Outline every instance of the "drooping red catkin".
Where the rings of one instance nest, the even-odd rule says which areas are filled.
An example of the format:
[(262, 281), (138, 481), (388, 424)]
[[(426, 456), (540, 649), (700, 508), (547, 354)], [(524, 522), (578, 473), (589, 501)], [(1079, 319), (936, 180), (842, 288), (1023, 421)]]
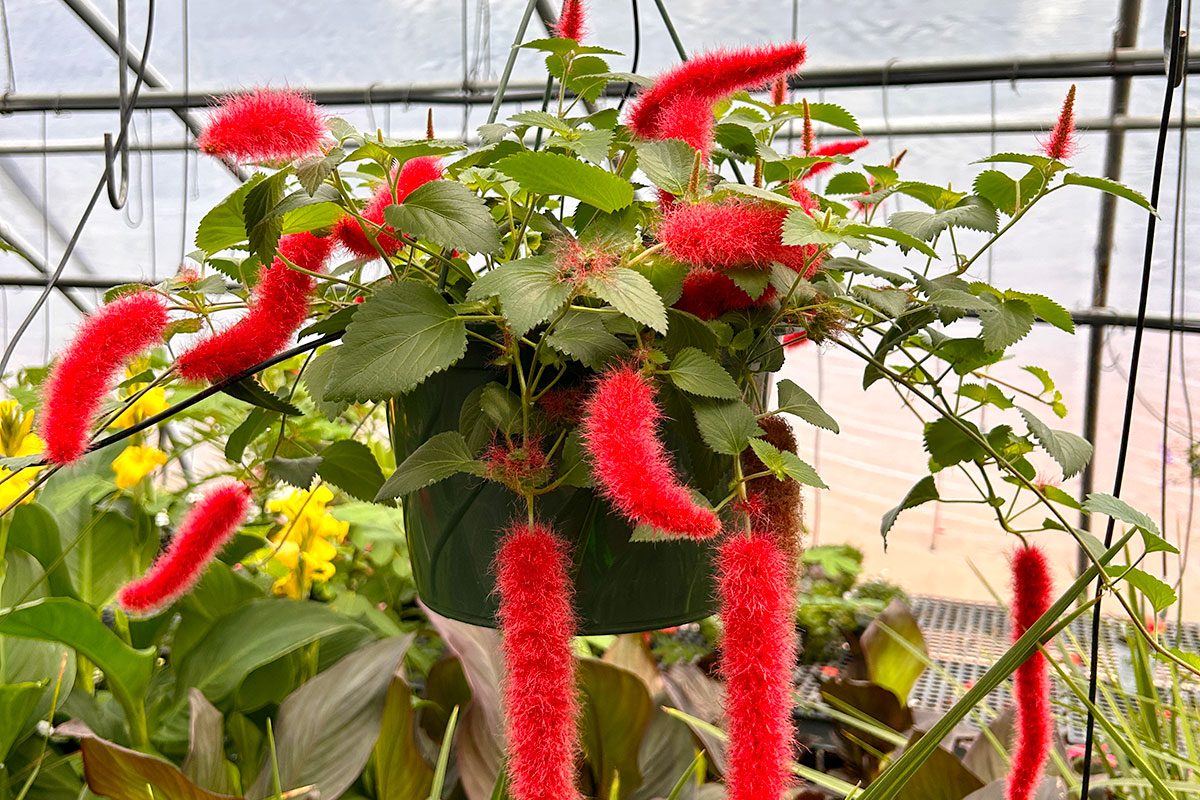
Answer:
[(721, 547), (717, 558), (720, 616), (723, 626), (720, 669), (726, 683), (726, 708), (728, 741), (727, 796), (730, 800), (780, 800), (791, 781), (790, 762), (792, 755), (792, 674), (796, 659), (796, 637), (794, 621), (794, 601), (786, 556), (773, 535), (762, 533), (732, 535)]
[(581, 43), (586, 32), (584, 10), (582, 0), (564, 0), (559, 18), (554, 30), (554, 36), (571, 39)]
[[(368, 225), (367, 233), (353, 215), (343, 215), (333, 227), (333, 237), (357, 258), (369, 259), (378, 257), (380, 248), (387, 255), (393, 255), (399, 248), (401, 243), (394, 235), (394, 228), (384, 225), (384, 213), (387, 206), (401, 203), (418, 187), (442, 177), (443, 169), (440, 158), (433, 156), (412, 158), (405, 162), (394, 175), (395, 191), (391, 192), (387, 183), (381, 184), (361, 212), (363, 218), (376, 226), (383, 226), (384, 230), (380, 231)], [(368, 233), (377, 234), (378, 249), (373, 245)]]
[(1077, 86), (1073, 85), (1069, 89), (1063, 104), (1057, 121), (1050, 135), (1042, 144), (1043, 151), (1048, 158), (1062, 161), (1073, 155), (1077, 146), (1077, 134), (1075, 126), (1074, 107)]
[(641, 94), (631, 108), (629, 125), (638, 136), (648, 139), (681, 139), (706, 155), (711, 147), (713, 126), (712, 104), (740, 89), (757, 88), (797, 70), (805, 60), (805, 46), (796, 42), (730, 51), (720, 50), (699, 55), (660, 76), (651, 88)]
[(499, 596), (498, 615), (506, 673), (503, 690), (508, 744), (510, 791), (515, 800), (574, 800), (580, 796), (574, 785), (574, 761), (579, 748), (577, 723), (578, 707), (571, 639), (577, 631), (570, 597), (569, 558), (563, 542), (546, 526), (524, 524), (515, 526), (501, 541), (496, 558), (496, 585)]
[(664, 531), (697, 539), (710, 538), (720, 532), (720, 522), (714, 512), (698, 504), (677, 477), (666, 449), (657, 436), (662, 413), (656, 402), (653, 384), (634, 367), (622, 365), (602, 374), (585, 406), (581, 428), (585, 446), (591, 458), (594, 475), (603, 493), (623, 515), (638, 524), (647, 524)]
[(110, 391), (120, 370), (132, 359), (161, 340), (169, 319), (164, 298), (149, 292), (140, 292), (118, 298), (86, 318), (52, 370), (43, 387), (42, 409), (39, 421), (39, 433), (46, 443), (45, 457), (53, 464), (66, 465), (80, 458), (86, 450), (90, 434), (105, 395)]
[[(1007, 800), (1031, 800), (1035, 795), (1051, 747), (1052, 729), (1049, 704), (1050, 684), (1045, 655), (1036, 650), (1016, 671), (1013, 678), (1016, 738), (1007, 788)], [(1043, 551), (1033, 546), (1025, 546), (1017, 550), (1012, 560), (1013, 590), (1013, 640), (1019, 639), (1051, 605), (1052, 581), (1048, 564)]]
[[(314, 278), (290, 268), (279, 256), (261, 272), (259, 283), (254, 287), (247, 314), (230, 327), (202, 339), (178, 357), (177, 367), (181, 376), (188, 380), (216, 382), (280, 353), (307, 317), (309, 297), (315, 285)], [(332, 249), (332, 237), (319, 238), (309, 233), (296, 233), (281, 237), (278, 248), (279, 255), (306, 270), (321, 271)]]
[(782, 207), (758, 202), (737, 199), (724, 201), (677, 205), (665, 214), (659, 229), (659, 236), (669, 256), (694, 266), (718, 269), (752, 268), (769, 269), (772, 262), (778, 260), (785, 247), (781, 244), (782, 226), (787, 211)]
[(143, 614), (153, 613), (164, 609), (191, 589), (214, 557), (237, 530), (249, 510), (251, 488), (242, 482), (225, 482), (207, 491), (185, 516), (167, 548), (156, 560), (144, 576), (125, 585), (118, 594), (118, 603), (130, 613)]
[[(802, 497), (799, 483), (793, 480), (780, 481), (771, 474), (749, 482), (747, 510), (753, 529), (767, 532), (775, 538), (785, 556), (789, 574), (789, 585), (794, 587), (797, 581), (802, 547)], [(764, 440), (778, 450), (797, 454), (798, 444), (790, 424), (781, 415), (770, 415), (758, 421), (765, 435)], [(743, 474), (750, 475), (766, 471), (766, 466), (750, 448), (741, 453)]]
[(259, 88), (245, 93), (228, 96), (221, 100), (198, 140), (198, 147), (203, 152), (237, 163), (285, 162), (321, 152), (326, 138), (326, 130), (322, 113), (306, 94), (293, 90)]
[[(859, 139), (849, 139), (837, 140), (815, 147), (809, 155), (818, 156), (826, 156), (847, 155), (855, 152), (869, 145), (869, 140), (861, 138)], [(819, 162), (812, 165), (804, 176), (805, 181), (831, 168), (835, 162)]]

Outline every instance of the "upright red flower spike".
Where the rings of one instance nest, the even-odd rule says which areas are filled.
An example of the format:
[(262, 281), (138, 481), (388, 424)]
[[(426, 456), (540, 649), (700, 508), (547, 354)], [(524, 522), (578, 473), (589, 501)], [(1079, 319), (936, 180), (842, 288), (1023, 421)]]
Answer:
[(771, 86), (771, 101), (772, 105), (777, 106), (784, 105), (787, 100), (788, 83), (786, 77), (778, 77), (773, 82)]
[[(1036, 651), (1016, 670), (1013, 679), (1013, 693), (1016, 706), (1015, 719), (1016, 738), (1007, 788), (1007, 800), (1032, 800), (1036, 793), (1051, 745), (1052, 729), (1049, 704), (1050, 684), (1046, 659), (1042, 652)], [(1012, 560), (1013, 592), (1012, 614), (1013, 618), (1012, 635), (1014, 641), (1026, 632), (1050, 607), (1053, 584), (1048, 564), (1043, 551), (1033, 546), (1024, 546), (1017, 550)]]
[(496, 585), (499, 596), (498, 615), (506, 673), (503, 690), (509, 757), (510, 792), (515, 800), (576, 800), (580, 795), (574, 784), (574, 761), (579, 749), (577, 718), (579, 714), (571, 639), (577, 630), (570, 596), (569, 559), (564, 543), (545, 525), (516, 525), (501, 541), (496, 558)]
[[(859, 139), (847, 139), (837, 140), (815, 147), (810, 154), (814, 156), (826, 156), (847, 155), (855, 152), (869, 145), (869, 140), (861, 138)], [(812, 165), (804, 176), (804, 181), (831, 168), (835, 162), (819, 162)]]
[(807, 100), (803, 100), (802, 149), (805, 155), (811, 155), (815, 147), (815, 133), (809, 105)]
[(299, 91), (261, 88), (240, 94), (230, 95), (221, 100), (198, 140), (198, 147), (203, 152), (237, 163), (286, 162), (322, 152), (326, 138), (326, 130), (322, 113), (306, 94)]
[(553, 32), (556, 37), (572, 39), (581, 44), (586, 33), (584, 9), (582, 0), (564, 0), (559, 18)]
[[(177, 358), (177, 367), (181, 376), (188, 380), (215, 382), (240, 372), (279, 353), (307, 318), (309, 297), (315, 286), (314, 278), (290, 268), (279, 256), (260, 272), (260, 282), (254, 287), (247, 314), (231, 327), (202, 339)], [(278, 248), (279, 255), (300, 267), (314, 272), (322, 269), (332, 249), (332, 239), (316, 237), (310, 233), (296, 233), (281, 237)]]
[(728, 741), (727, 796), (730, 800), (780, 800), (791, 782), (790, 762), (793, 754), (792, 699), (792, 673), (796, 660), (796, 637), (794, 619), (794, 601), (786, 555), (771, 534), (762, 533), (732, 535), (720, 548), (717, 561), (720, 615), (723, 625), (720, 669), (726, 683), (726, 708)]
[(1042, 144), (1043, 151), (1048, 158), (1062, 161), (1072, 156), (1076, 150), (1078, 137), (1075, 126), (1074, 105), (1076, 94), (1076, 86), (1072, 85), (1069, 90), (1062, 106), (1058, 120), (1049, 137)]
[(642, 93), (630, 110), (629, 125), (637, 135), (647, 139), (681, 139), (706, 155), (711, 147), (713, 124), (712, 106), (717, 101), (739, 90), (763, 86), (798, 69), (804, 61), (806, 53), (804, 45), (796, 43), (731, 50), (721, 50), (699, 55), (660, 76), (651, 88)]
[(130, 613), (147, 614), (162, 610), (189, 591), (203, 573), (206, 567), (237, 530), (249, 510), (251, 493), (250, 487), (240, 482), (226, 482), (209, 489), (185, 516), (167, 548), (156, 560), (144, 576), (125, 585), (118, 594), (118, 603)]
[(591, 396), (586, 403), (581, 429), (585, 446), (591, 457), (594, 476), (603, 493), (622, 514), (637, 524), (647, 524), (664, 531), (697, 539), (711, 538), (720, 532), (720, 522), (713, 511), (698, 504), (677, 477), (666, 450), (656, 433), (663, 413), (656, 403), (653, 385), (633, 366), (619, 366), (601, 375)]
[(133, 358), (160, 341), (168, 322), (167, 308), (161, 296), (148, 292), (139, 292), (116, 299), (86, 318), (52, 370), (43, 387), (42, 409), (39, 421), (39, 433), (46, 443), (45, 456), (50, 463), (65, 465), (77, 460), (86, 450), (90, 434), (105, 395), (110, 391), (120, 370)]
[[(387, 206), (401, 203), (416, 189), (420, 186), (442, 177), (443, 169), (440, 158), (433, 156), (411, 158), (394, 174), (395, 192), (390, 191), (388, 183), (381, 184), (361, 212), (363, 218), (374, 225), (384, 227), (382, 232), (369, 227), (367, 233), (353, 216), (345, 215), (336, 222), (333, 229), (333, 237), (356, 257), (363, 259), (378, 258), (380, 248), (388, 256), (398, 251), (401, 243), (394, 235), (394, 228), (385, 225), (384, 213)], [(377, 232), (378, 250), (366, 234)]]

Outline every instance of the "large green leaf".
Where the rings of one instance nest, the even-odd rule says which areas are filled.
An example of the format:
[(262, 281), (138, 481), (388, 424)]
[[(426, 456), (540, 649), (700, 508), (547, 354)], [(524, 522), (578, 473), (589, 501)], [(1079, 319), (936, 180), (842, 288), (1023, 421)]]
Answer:
[(309, 363), (303, 372), (302, 379), (315, 405), (328, 418), (333, 420), (346, 410), (349, 405), (349, 401), (325, 400), (325, 392), (339, 353), (339, 348), (331, 347), (321, 352), (313, 359)]
[(654, 185), (671, 194), (679, 196), (686, 193), (690, 182), (696, 153), (689, 145), (678, 139), (640, 142), (637, 145), (638, 166)]
[(663, 334), (667, 333), (667, 317), (663, 301), (647, 277), (632, 269), (617, 267), (600, 274), (589, 277), (586, 283), (588, 290), (630, 318)]
[(613, 784), (618, 780), (622, 796), (638, 787), (642, 779), (638, 761), (639, 745), (654, 711), (654, 706), (644, 683), (634, 673), (595, 659), (581, 659), (578, 664), (579, 684), (583, 699), (581, 726), (583, 750), (594, 777), (598, 797), (610, 797)]
[(257, 173), (209, 211), (201, 220), (195, 238), (196, 246), (210, 255), (219, 251), (244, 243), (247, 237), (244, 213), (244, 206), (247, 194), (266, 177), (261, 173)]
[(778, 396), (778, 411), (795, 415), (811, 424), (836, 433), (841, 432), (838, 424), (819, 404), (809, 393), (789, 378), (779, 381), (777, 392)]
[(933, 241), (937, 236), (948, 228), (955, 227), (990, 233), (996, 233), (998, 226), (997, 210), (991, 202), (981, 197), (970, 196), (962, 199), (955, 207), (932, 212), (918, 211), (906, 211), (894, 212), (887, 222), (890, 227), (906, 232), (924, 241)]
[(189, 717), (188, 738), (188, 749), (181, 768), (188, 779), (207, 790), (223, 794), (233, 794), (235, 790), (230, 774), (230, 764), (225, 756), (224, 743), (225, 735), (223, 715), (195, 688), (188, 690)]
[(1063, 471), (1064, 478), (1069, 478), (1080, 472), (1092, 457), (1093, 447), (1085, 438), (1071, 432), (1051, 429), (1031, 412), (1026, 409), (1018, 407), (1032, 435), (1046, 452), (1059, 464)]
[(146, 800), (150, 796), (160, 800), (224, 800), (230, 796), (210, 792), (190, 781), (176, 766), (165, 760), (129, 749), (95, 736), (84, 736), (81, 743), (84, 772), (89, 788), (97, 795), (114, 800)]
[(916, 681), (925, 670), (925, 660), (913, 650), (925, 655), (927, 651), (923, 635), (910, 609), (900, 599), (894, 599), (868, 626), (860, 639), (868, 676), (871, 681), (892, 691), (900, 702), (905, 705)]
[(448, 180), (438, 180), (424, 184), (407, 196), (401, 204), (387, 206), (384, 212), (387, 222), (398, 230), (442, 247), (480, 253), (495, 253), (500, 247), (499, 231), (484, 201), (460, 183)]
[(49, 597), (5, 610), (0, 614), (0, 635), (64, 643), (91, 661), (104, 672), (110, 686), (124, 703), (140, 703), (149, 685), (156, 655), (155, 648), (139, 650), (129, 646), (103, 624), (90, 607), (74, 599)]
[(980, 311), (979, 316), (982, 324), (983, 342), (988, 351), (1001, 351), (1020, 340), (1032, 330), (1034, 319), (1034, 311), (1024, 299), (1002, 299), (989, 309)]
[(387, 691), (382, 724), (375, 750), (375, 776), (377, 800), (428, 800), (434, 770), (421, 754), (414, 711), (412, 690), (402, 678), (394, 676)]
[(272, 212), (283, 200), (287, 171), (279, 171), (253, 186), (246, 195), (243, 208), (247, 239), (251, 251), (266, 265), (274, 258), (282, 231), (282, 218)]
[(159, 539), (156, 527), (142, 509), (134, 507), (131, 512), (138, 515), (137, 522), (115, 511), (102, 511), (86, 522), (79, 534), (79, 542), (67, 554), (65, 559), (72, 583), (78, 590), (80, 599), (91, 606), (97, 607), (110, 600), (122, 585), (143, 573), (151, 562), (158, 549)]
[(1130, 201), (1152, 213), (1157, 213), (1146, 197), (1139, 192), (1118, 182), (1103, 177), (1087, 176), (1072, 172), (1064, 174), (1063, 183), (1071, 185), (1079, 185), (1097, 189), (1107, 193)]
[(462, 434), (457, 431), (447, 431), (432, 436), (408, 456), (382, 485), (374, 499), (381, 502), (397, 498), (462, 472), (482, 475), (482, 465), (474, 459)]
[(321, 460), (316, 470), (323, 480), (339, 488), (359, 500), (372, 501), (384, 482), (384, 477), (378, 463), (370, 449), (361, 442), (347, 439), (334, 442), (321, 452)]
[(962, 422), (975, 436), (970, 435), (949, 418), (943, 417), (925, 424), (923, 437), (925, 449), (930, 455), (930, 469), (935, 472), (960, 463), (984, 458), (987, 454), (983, 447), (978, 441), (979, 431), (975, 424), (968, 421)]
[[(380, 640), (348, 655), (289, 695), (282, 703), (275, 721), (275, 731), (278, 773), (281, 787), (285, 790), (312, 785), (322, 798), (337, 800), (360, 775), (379, 737), (388, 687), (412, 640), (412, 634)], [(272, 793), (273, 769), (268, 759), (246, 796), (252, 800), (269, 797)]]
[(625, 179), (599, 167), (584, 163), (565, 155), (545, 151), (535, 152), (528, 151), (515, 154), (500, 161), (495, 165), (496, 169), (518, 182), (527, 191), (544, 195), (564, 195), (576, 198), (603, 211), (610, 212), (626, 207), (633, 201), (633, 186)]
[(433, 287), (423, 283), (405, 281), (387, 286), (363, 304), (349, 325), (324, 392), (324, 402), (340, 400), (361, 401), (389, 399), (409, 392), (431, 375), (452, 366), (465, 354), (467, 345), (466, 324)]
[(598, 314), (579, 311), (568, 311), (554, 328), (546, 343), (556, 350), (581, 362), (593, 370), (600, 370), (612, 359), (620, 356), (626, 352), (626, 346), (615, 336), (605, 328)]
[(736, 384), (725, 369), (720, 366), (714, 359), (695, 347), (684, 347), (672, 358), (668, 374), (672, 382), (679, 388), (688, 393), (702, 397), (732, 400), (740, 398), (741, 394)]
[(819, 488), (828, 488), (815, 469), (790, 451), (780, 450), (762, 439), (750, 439), (749, 445), (766, 468), (775, 474), (778, 480), (792, 479), (801, 483)]
[(710, 449), (715, 452), (730, 455), (737, 455), (748, 446), (751, 439), (762, 435), (762, 431), (752, 410), (741, 400), (716, 400), (693, 397), (692, 402), (695, 417), (701, 436)]
[(572, 292), (571, 284), (565, 281), (551, 256), (536, 256), (503, 264), (480, 276), (467, 293), (467, 300), (483, 300), (490, 297), (498, 297), (502, 312), (516, 336), (523, 336), (536, 326), (546, 321), (566, 303)]
[(0, 760), (6, 759), (13, 744), (28, 731), (32, 715), (37, 707), (48, 682), (48, 679), (43, 681), (0, 684)]
[(899, 504), (885, 513), (881, 519), (880, 532), (884, 539), (886, 547), (886, 538), (899, 515), (903, 511), (923, 504), (927, 502), (938, 500), (940, 496), (933, 476), (925, 476), (912, 487)]
[(62, 543), (58, 526), (54, 516), (37, 502), (18, 506), (12, 513), (8, 543), (9, 547), (18, 548), (32, 555), (47, 572), (46, 582), (51, 594), (62, 597), (72, 597), (78, 599), (78, 595), (71, 581), (69, 573), (62, 559)]
[(244, 605), (213, 623), (205, 635), (177, 665), (180, 687), (197, 687), (213, 702), (219, 704), (226, 700), (251, 672), (314, 641), (347, 631), (363, 630), (359, 623), (334, 611), (327, 605), (306, 601), (300, 602), (283, 599), (263, 599)]

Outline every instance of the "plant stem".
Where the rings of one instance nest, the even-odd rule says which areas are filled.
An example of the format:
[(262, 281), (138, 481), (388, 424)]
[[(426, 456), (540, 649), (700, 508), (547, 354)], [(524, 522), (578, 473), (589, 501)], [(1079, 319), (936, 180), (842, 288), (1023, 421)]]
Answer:
[(528, 0), (516, 32), (513, 43), (507, 58), (487, 119), (488, 125), (495, 122), (510, 80), (520, 45), (524, 38), (529, 23), (536, 6), (537, 0)]

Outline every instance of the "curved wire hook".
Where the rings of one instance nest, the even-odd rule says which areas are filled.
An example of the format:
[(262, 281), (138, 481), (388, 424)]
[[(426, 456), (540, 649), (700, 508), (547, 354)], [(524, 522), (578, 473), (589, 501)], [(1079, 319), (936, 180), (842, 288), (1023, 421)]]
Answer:
[[(127, 77), (129, 54), (127, 39), (127, 27), (126, 0), (117, 0), (118, 30), (118, 74), (120, 118), (119, 148), (114, 147), (114, 136), (110, 133), (104, 133), (106, 185), (109, 202), (114, 209), (119, 210), (125, 206), (128, 194), (129, 172), (129, 142), (127, 132), (130, 99), (128, 94)], [(120, 177), (119, 182), (114, 181), (113, 169), (118, 153), (120, 158)]]

